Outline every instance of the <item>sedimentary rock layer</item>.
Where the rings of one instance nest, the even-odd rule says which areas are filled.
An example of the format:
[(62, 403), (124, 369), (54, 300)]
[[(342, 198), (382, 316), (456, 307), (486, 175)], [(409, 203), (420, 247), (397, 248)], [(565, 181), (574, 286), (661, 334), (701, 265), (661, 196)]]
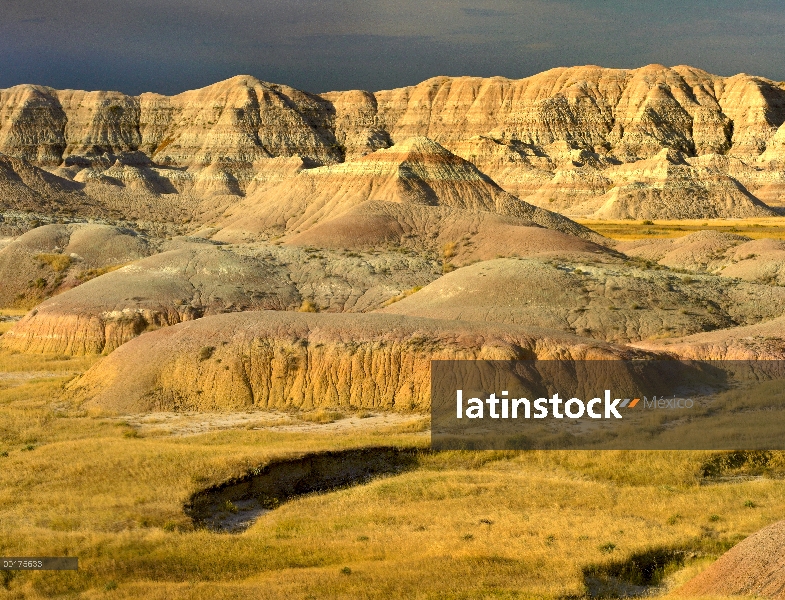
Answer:
[(0, 91), (0, 152), (43, 164), (57, 165), (70, 155), (117, 153), (141, 150), (150, 158), (175, 164), (210, 163), (222, 158), (246, 162), (271, 156), (305, 156), (329, 162), (389, 145), (388, 137), (396, 141), (416, 135), (426, 136), (448, 147), (477, 135), (542, 148), (561, 141), (585, 150), (612, 149), (617, 156), (649, 157), (666, 147), (690, 154), (729, 153), (739, 156), (757, 156), (769, 149), (767, 159), (779, 156), (774, 135), (785, 119), (785, 91), (783, 84), (744, 74), (722, 78), (692, 67), (651, 65), (634, 70), (608, 69), (591, 66), (553, 69), (519, 81), (502, 78), (436, 77), (415, 86), (373, 93), (363, 91), (333, 92), (317, 96), (243, 75), (200, 89), (169, 97), (149, 93), (134, 97), (115, 92), (85, 92), (24, 85)]
[(158, 410), (200, 410), (334, 406), (346, 406), (400, 410), (427, 410), (430, 400), (430, 361), (434, 359), (608, 359), (631, 358), (645, 354), (596, 341), (547, 330), (373, 314), (314, 314), (283, 312), (250, 312), (208, 317), (145, 334), (119, 348), (69, 387), (73, 398), (90, 406), (126, 412)]
[(334, 219), (344, 217), (352, 210), (352, 222), (362, 215), (361, 204), (380, 201), (406, 206), (436, 207), (450, 211), (484, 212), (510, 216), (537, 225), (590, 239), (600, 240), (599, 236), (559, 214), (535, 207), (507, 193), (470, 163), (451, 153), (438, 144), (424, 137), (414, 137), (351, 162), (304, 171), (292, 179), (253, 195), (231, 207), (220, 221), (221, 229), (213, 238), (225, 241), (249, 241), (286, 233), (300, 234), (318, 226), (330, 228)]
[[(785, 108), (785, 84), (753, 76), (718, 77), (692, 67), (652, 65), (632, 70), (607, 69), (591, 66), (553, 69), (525, 79), (435, 77), (415, 86), (373, 93), (365, 91), (331, 92), (320, 96), (243, 75), (171, 97), (148, 93), (133, 97), (116, 92), (85, 92), (24, 85), (0, 91), (0, 153), (44, 167), (82, 183), (120, 184), (148, 194), (245, 195), (305, 168), (353, 160), (416, 136), (426, 136), (471, 162), (514, 195), (546, 208), (591, 210), (601, 217), (666, 218), (688, 213), (697, 218), (748, 216), (766, 211), (756, 200), (776, 205), (785, 204), (785, 183), (782, 173)], [(613, 170), (614, 165), (652, 158), (665, 149), (688, 160), (679, 166)], [(687, 179), (697, 181), (692, 199), (679, 192)], [(714, 156), (700, 165), (689, 160)]]

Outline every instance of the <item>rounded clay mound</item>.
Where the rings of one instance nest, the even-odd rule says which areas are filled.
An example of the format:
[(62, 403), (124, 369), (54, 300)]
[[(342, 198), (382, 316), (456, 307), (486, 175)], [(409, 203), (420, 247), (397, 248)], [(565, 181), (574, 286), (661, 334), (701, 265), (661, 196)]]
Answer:
[(785, 599), (785, 521), (779, 521), (757, 532), (744, 540), (723, 555), (707, 569), (675, 591), (674, 595), (692, 597), (717, 596), (751, 596), (775, 599)]
[(151, 255), (154, 251), (147, 239), (130, 230), (107, 225), (90, 224), (52, 225), (38, 227), (27, 232), (0, 250), (0, 280), (4, 283), (0, 288), (0, 306), (27, 305), (76, 286), (108, 267), (118, 266)]
[[(511, 259), (505, 258), (476, 263), (453, 271), (413, 294), (383, 309), (384, 313), (459, 320), (512, 323), (557, 329), (617, 343), (624, 343), (657, 337), (677, 337), (781, 316), (785, 299), (785, 289), (724, 280), (714, 277), (686, 278), (664, 271), (647, 270), (621, 263), (576, 262), (557, 259)], [(756, 299), (756, 306), (750, 306), (747, 299), (751, 293)]]

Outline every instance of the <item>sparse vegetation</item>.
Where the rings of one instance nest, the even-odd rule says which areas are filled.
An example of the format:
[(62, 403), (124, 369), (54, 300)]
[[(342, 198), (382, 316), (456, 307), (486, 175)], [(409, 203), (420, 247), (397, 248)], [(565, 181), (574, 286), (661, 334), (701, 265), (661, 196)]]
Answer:
[(85, 271), (81, 271), (76, 274), (76, 279), (83, 283), (92, 279), (119, 269), (126, 265), (128, 263), (122, 263), (124, 264), (111, 265), (101, 268), (89, 269)]
[(70, 267), (72, 260), (69, 256), (61, 254), (39, 254), (35, 256), (42, 264), (46, 264), (54, 271), (58, 273), (65, 271)]
[[(458, 101), (424, 106), (439, 140), (478, 161), (477, 170), (429, 139), (387, 135), (398, 109), (381, 100), (369, 125), (324, 98), (241, 78), (170, 101), (149, 97), (164, 119), (150, 130), (136, 100), (115, 93), (89, 95), (67, 110), (70, 153), (63, 169), (39, 172), (34, 194), (9, 197), (27, 217), (3, 216), (5, 263), (3, 304), (35, 309), (11, 336), (12, 319), (0, 318), (3, 347), (26, 352), (57, 349), (58, 355), (0, 354), (0, 555), (79, 555), (80, 571), (59, 573), (0, 571), (0, 597), (23, 598), (295, 598), (604, 598), (588, 582), (593, 577), (667, 588), (761, 526), (781, 518), (785, 507), (785, 452), (428, 451), (430, 421), (422, 389), (429, 357), (567, 356), (574, 346), (586, 357), (646, 356), (653, 342), (626, 349), (613, 345), (672, 337), (676, 353), (684, 336), (736, 325), (774, 325), (742, 340), (751, 355), (760, 347), (781, 348), (782, 268), (768, 266), (770, 243), (732, 252), (715, 240), (683, 262), (658, 241), (704, 230), (785, 239), (782, 218), (704, 220), (707, 214), (773, 214), (743, 209), (749, 197), (714, 169), (688, 165), (669, 151), (665, 188), (633, 179), (637, 168), (660, 163), (619, 164), (639, 150), (594, 127), (578, 101), (574, 119), (551, 119), (553, 146), (521, 130), (506, 106), (480, 114), (499, 94), (454, 93)], [(625, 220), (585, 222), (611, 239), (646, 241), (603, 248), (549, 229), (576, 231), (556, 215), (529, 214), (542, 227), (522, 227), (523, 206), (501, 192), (489, 178), (525, 194), (552, 211), (612, 190), (630, 203)], [(379, 477), (352, 466), (357, 487), (307, 486), (309, 453), (371, 447), (418, 448), (415, 466)], [(299, 493), (268, 497), (259, 506), (270, 510), (240, 536), (212, 533), (190, 519), (189, 499), (208, 488), (223, 519), (247, 518), (255, 487), (274, 461), (293, 458), (303, 468), (290, 482)], [(662, 220), (639, 203), (666, 206), (671, 196), (706, 197), (691, 170), (711, 173), (738, 210), (715, 203), (687, 221)], [(753, 193), (781, 163), (748, 158), (723, 146), (689, 163), (728, 166)], [(63, 119), (43, 117), (50, 135), (24, 134), (47, 145), (22, 144), (31, 161), (56, 153)], [(91, 140), (76, 130), (94, 119), (145, 139)], [(601, 109), (619, 100), (615, 83), (610, 103), (594, 69), (569, 81), (586, 81)], [(688, 120), (673, 119), (667, 136), (700, 151)], [(276, 103), (259, 121), (259, 106), (234, 102), (238, 92)], [(465, 123), (464, 103), (478, 113), (467, 130), (449, 134), (448, 123)], [(396, 143), (358, 165), (330, 163)], [(94, 407), (94, 392), (107, 381), (114, 382), (103, 409)], [(76, 400), (72, 378), (96, 364)], [(422, 84), (435, 99), (447, 91), (441, 78)], [(738, 413), (758, 405), (742, 395), (728, 400)], [(754, 284), (717, 276), (723, 268), (738, 278), (758, 268)], [(650, 421), (663, 428), (682, 425), (657, 411)], [(9, 120), (39, 118), (35, 111), (6, 110)], [(30, 236), (34, 245), (13, 238), (44, 223), (53, 225)], [(747, 125), (737, 118), (732, 139), (750, 139)], [(109, 352), (128, 342), (111, 356), (65, 356), (65, 352)], [(121, 267), (119, 260), (138, 261), (129, 269), (80, 287)], [(226, 499), (224, 482), (237, 483), (243, 495)], [(474, 261), (520, 255), (525, 258), (468, 266)], [(430, 289), (380, 314), (369, 314), (414, 295), (428, 284)], [(155, 414), (136, 414), (148, 400)]]
[[(652, 547), (674, 548), (699, 547), (703, 556), (715, 556), (737, 540), (778, 517), (785, 508), (785, 491), (776, 479), (732, 482), (702, 487), (695, 485), (709, 463), (713, 473), (754, 467), (758, 463), (713, 460), (728, 455), (703, 452), (448, 452), (421, 456), (419, 469), (327, 495), (308, 496), (279, 506), (239, 538), (195, 530), (182, 514), (182, 502), (191, 492), (235, 476), (274, 457), (311, 450), (372, 445), (422, 445), (418, 434), (376, 431), (351, 435), (280, 433), (242, 428), (179, 438), (163, 436), (126, 438), (127, 425), (59, 404), (58, 396), (64, 378), (31, 380), (13, 388), (0, 388), (0, 448), (9, 453), (0, 472), (0, 487), (34, 485), (30, 494), (0, 497), (0, 544), (7, 555), (24, 549), (38, 555), (60, 552), (66, 535), (71, 553), (80, 555), (80, 572), (54, 580), (34, 572), (19, 572), (9, 584), (11, 589), (45, 590), (47, 595), (103, 592), (108, 581), (115, 582), (115, 594), (129, 588), (137, 598), (167, 590), (174, 595), (182, 584), (170, 580), (174, 568), (196, 581), (211, 572), (212, 581), (199, 584), (194, 598), (251, 593), (258, 577), (277, 578), (282, 573), (307, 594), (345, 595), (356, 574), (385, 584), (364, 590), (369, 598), (386, 598), (384, 585), (394, 585), (397, 591), (446, 596), (455, 580), (469, 581), (467, 593), (483, 592), (473, 575), (480, 560), (484, 579), (497, 578), (545, 599), (583, 593), (583, 570), (610, 563), (618, 564)], [(85, 368), (89, 362), (0, 353), (0, 369)], [(570, 526), (570, 535), (555, 535), (564, 525), (564, 497), (582, 497), (581, 517)], [(462, 546), (434, 557), (429, 548), (452, 538)], [(710, 523), (719, 525), (711, 548), (703, 540), (708, 513)], [(325, 570), (339, 573), (349, 563), (352, 577), (325, 579)], [(766, 459), (770, 469), (785, 464), (783, 453), (774, 453)], [(678, 513), (677, 527), (647, 527), (641, 523), (664, 523)], [(429, 515), (427, 528), (411, 523), (413, 515)], [(754, 494), (756, 511), (738, 499)], [(285, 597), (285, 591), (267, 587), (270, 597)], [(72, 507), (64, 517), (62, 506)]]
[(299, 312), (315, 313), (319, 311), (318, 307), (309, 299), (304, 299), (301, 304), (299, 308)]
[(198, 356), (199, 361), (204, 361), (209, 359), (212, 357), (216, 347), (210, 346), (205, 346), (200, 349)]
[(421, 290), (423, 286), (415, 286), (408, 290), (407, 290), (400, 294), (391, 298), (384, 303), (383, 306), (388, 306), (401, 300)]
[(312, 412), (304, 412), (299, 414), (300, 419), (307, 422), (323, 424), (331, 423), (343, 419), (346, 415), (343, 413), (338, 411), (324, 410), (320, 409)]
[(444, 260), (447, 261), (456, 256), (457, 252), (457, 242), (450, 242), (444, 245), (442, 255)]

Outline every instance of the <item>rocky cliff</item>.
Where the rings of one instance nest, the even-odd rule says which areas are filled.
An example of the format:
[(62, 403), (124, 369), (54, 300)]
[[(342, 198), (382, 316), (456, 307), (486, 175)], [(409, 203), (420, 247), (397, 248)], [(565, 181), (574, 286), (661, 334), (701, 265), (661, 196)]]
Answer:
[[(552, 201), (568, 206), (598, 198), (593, 211), (611, 202), (598, 216), (649, 216), (671, 201), (655, 188), (634, 198), (633, 205), (653, 206), (650, 211), (631, 208), (611, 194), (630, 183), (606, 171), (617, 165), (653, 158), (665, 149), (687, 161), (696, 157), (711, 157), (697, 177), (714, 181), (720, 204), (730, 204), (733, 213), (747, 192), (772, 205), (784, 203), (782, 174), (785, 109), (785, 83), (745, 74), (722, 78), (692, 67), (651, 65), (633, 70), (608, 69), (592, 66), (553, 69), (518, 81), (503, 78), (437, 77), (410, 87), (378, 92), (354, 91), (311, 94), (244, 75), (171, 97), (148, 93), (133, 97), (116, 92), (86, 92), (25, 85), (0, 91), (0, 152), (81, 181), (101, 179), (146, 181), (160, 192), (194, 190), (198, 193), (238, 195), (303, 168), (349, 161), (416, 136), (427, 137), (477, 166), (510, 193), (543, 206)], [(671, 169), (660, 189), (678, 181), (684, 169)], [(271, 158), (296, 160), (298, 164), (270, 163)], [(730, 216), (748, 216), (761, 210), (747, 209)], [(713, 198), (711, 188), (700, 197)], [(698, 207), (699, 217), (711, 217)]]
[[(117, 92), (60, 91), (41, 86), (24, 85), (0, 91), (0, 152), (42, 165), (58, 165), (69, 157), (140, 152), (162, 164), (187, 165), (225, 160), (247, 162), (277, 156), (301, 156), (327, 163), (390, 145), (395, 140), (424, 135), (450, 148), (462, 141), (481, 135), (510, 145), (510, 152), (526, 157), (515, 144), (546, 149), (554, 143), (566, 142), (571, 149), (607, 152), (622, 160), (650, 157), (667, 147), (690, 155), (727, 154), (754, 159), (765, 152), (785, 119), (785, 84), (744, 74), (725, 79), (691, 67), (652, 65), (633, 70), (608, 69), (592, 66), (554, 69), (523, 79), (460, 77), (437, 77), (410, 87), (373, 93), (364, 91), (332, 92), (317, 96), (282, 85), (263, 82), (251, 76), (239, 76), (196, 90), (169, 97), (151, 93), (131, 97)], [(780, 156), (775, 147), (764, 158)]]

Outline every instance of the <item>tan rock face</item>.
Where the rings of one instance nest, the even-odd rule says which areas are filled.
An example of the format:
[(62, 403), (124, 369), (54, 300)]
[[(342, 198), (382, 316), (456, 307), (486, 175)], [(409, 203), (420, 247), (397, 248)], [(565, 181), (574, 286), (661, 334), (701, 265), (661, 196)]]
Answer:
[(26, 160), (0, 154), (0, 211), (26, 211), (51, 215), (79, 213), (95, 216), (99, 216), (107, 212), (92, 199), (83, 193), (81, 185), (54, 175), (33, 165)]
[[(250, 76), (241, 76), (171, 97), (148, 93), (134, 98), (115, 92), (58, 91), (39, 86), (19, 86), (0, 92), (0, 151), (44, 165), (56, 165), (70, 155), (132, 152), (140, 150), (160, 164), (200, 166), (222, 161), (248, 163), (275, 156), (302, 156), (324, 164), (354, 158), (413, 136), (426, 136), (462, 155), (462, 143), (481, 135), (505, 144), (516, 143), (542, 150), (558, 141), (578, 150), (608, 152), (622, 160), (651, 157), (666, 147), (691, 155), (730, 153), (749, 160), (760, 155), (785, 119), (785, 92), (781, 84), (744, 74), (725, 79), (694, 68), (651, 65), (633, 70), (606, 69), (592, 66), (553, 69), (522, 80), (436, 77), (411, 87), (373, 93), (363, 91), (333, 92), (318, 97), (286, 86), (262, 82)], [(477, 164), (495, 178), (498, 173)]]
[(394, 315), (336, 315), (272, 312), (256, 312), (208, 317), (142, 335), (117, 350), (70, 386), (73, 397), (87, 405), (125, 412), (160, 410), (202, 410), (331, 406), (344, 406), (406, 410), (428, 410), (430, 403), (430, 360), (435, 359), (517, 359), (522, 358), (613, 359), (643, 356), (639, 352), (546, 330), (399, 317)]
[(67, 117), (55, 94), (54, 90), (40, 86), (24, 85), (0, 91), (0, 152), (44, 166), (56, 166), (61, 163), (66, 146), (65, 131)]
[[(591, 214), (594, 218), (607, 219), (646, 219), (737, 218), (773, 216), (777, 214), (756, 198), (736, 180), (715, 168), (690, 165), (679, 155), (669, 150), (663, 150), (653, 158), (606, 169), (602, 174), (615, 184), (611, 190), (594, 202), (588, 201), (589, 210), (601, 202), (601, 206)], [(565, 213), (587, 213), (583, 204), (565, 209)]]

